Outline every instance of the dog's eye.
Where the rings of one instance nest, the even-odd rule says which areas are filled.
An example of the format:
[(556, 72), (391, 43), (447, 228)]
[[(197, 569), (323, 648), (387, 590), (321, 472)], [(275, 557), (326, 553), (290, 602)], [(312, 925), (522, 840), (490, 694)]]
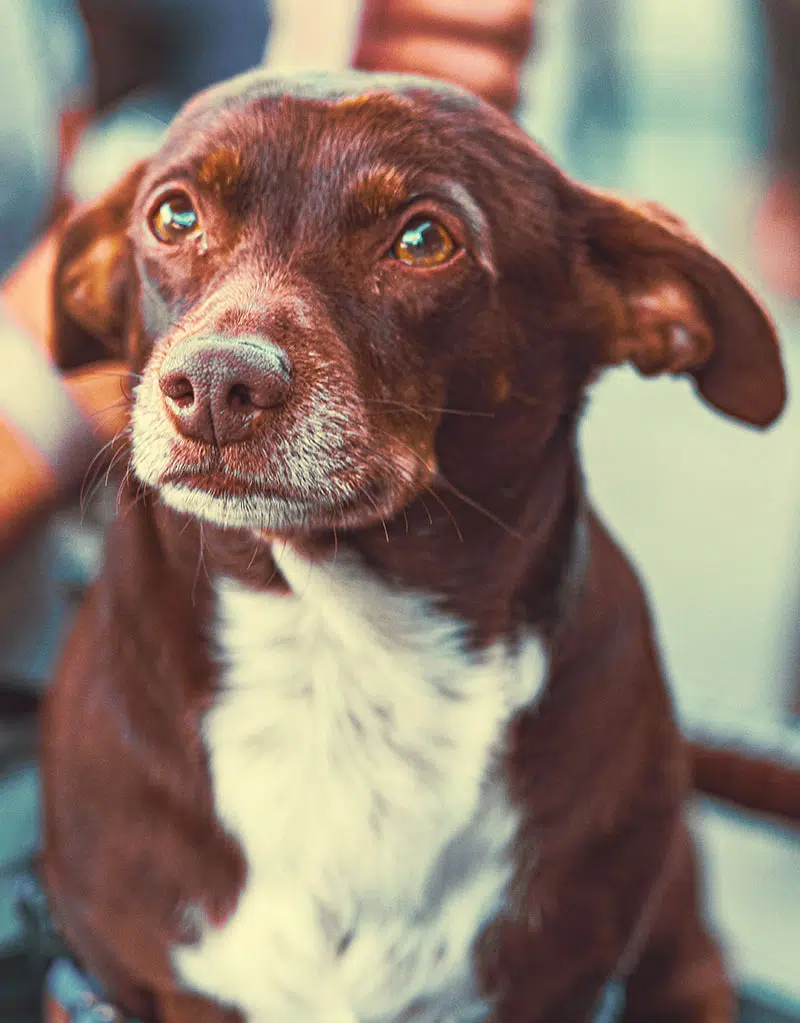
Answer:
[(448, 231), (439, 222), (422, 216), (413, 219), (407, 224), (391, 250), (393, 257), (411, 266), (428, 267), (443, 264), (452, 257), (456, 249), (456, 245)]
[(154, 235), (161, 241), (167, 244), (176, 244), (196, 235), (199, 231), (199, 217), (189, 197), (184, 193), (175, 193), (162, 200), (152, 213), (149, 219), (150, 228)]

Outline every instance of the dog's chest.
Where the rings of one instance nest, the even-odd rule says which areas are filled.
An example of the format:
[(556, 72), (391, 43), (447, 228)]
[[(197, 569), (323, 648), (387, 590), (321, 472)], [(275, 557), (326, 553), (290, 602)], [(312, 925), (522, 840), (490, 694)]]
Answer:
[(392, 592), (352, 562), (313, 567), (287, 551), (280, 562), (294, 595), (257, 594), (229, 581), (219, 586), (219, 644), (224, 688), (205, 724), (216, 809), (222, 822), (241, 843), (248, 863), (248, 880), (232, 917), (220, 928), (207, 927), (199, 944), (176, 950), (176, 966), (186, 984), (241, 1009), (251, 1022), (367, 1021), (467, 1019), (485, 1012), (471, 984), (471, 946), (502, 900), (510, 874), (509, 847), (516, 823), (497, 769), (496, 757), (509, 714), (537, 697), (545, 677), (545, 657), (533, 636), (512, 652), (500, 643), (478, 656), (467, 652), (457, 623), (439, 616), (421, 599)]

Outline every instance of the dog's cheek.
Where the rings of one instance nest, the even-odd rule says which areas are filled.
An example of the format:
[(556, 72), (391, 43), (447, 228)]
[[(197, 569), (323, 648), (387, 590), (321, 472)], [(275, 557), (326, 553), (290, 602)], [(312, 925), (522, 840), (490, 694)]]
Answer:
[(462, 350), (465, 337), (470, 333), (473, 319), (485, 306), (489, 298), (488, 288), (480, 278), (468, 273), (443, 269), (431, 272), (406, 270), (384, 275), (381, 308), (378, 320), (388, 326), (385, 339), (378, 353), (389, 363), (396, 358), (412, 363), (418, 375), (420, 368), (432, 370), (445, 364)]
[(143, 331), (143, 335), (150, 338), (159, 338), (167, 334), (171, 326), (179, 316), (178, 310), (171, 307), (155, 284), (152, 278), (146, 275), (141, 278), (140, 290), (138, 298), (139, 316)]
[(145, 331), (151, 338), (158, 338), (167, 334), (179, 319), (185, 315), (201, 298), (208, 288), (212, 269), (203, 263), (198, 267), (198, 260), (189, 253), (161, 251), (149, 252), (142, 247), (137, 253), (136, 266), (139, 285), (139, 313)]
[(141, 380), (134, 390), (134, 400), (131, 419), (131, 464), (134, 475), (144, 484), (156, 485), (169, 462), (172, 447), (169, 430), (162, 407), (156, 369), (151, 362), (145, 369)]
[(127, 357), (130, 368), (137, 377), (141, 379), (152, 353), (154, 343), (157, 333), (149, 329), (145, 313), (141, 278), (134, 271), (129, 287), (129, 291), (127, 299), (127, 330), (126, 345)]

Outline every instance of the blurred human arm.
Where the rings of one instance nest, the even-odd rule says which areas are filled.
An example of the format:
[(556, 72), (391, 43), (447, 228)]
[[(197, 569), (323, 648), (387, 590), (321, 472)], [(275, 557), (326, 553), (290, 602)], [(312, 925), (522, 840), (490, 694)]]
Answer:
[(532, 42), (534, 0), (434, 0), (366, 0), (358, 39), (353, 58), (354, 66), (372, 70), (407, 71), (449, 81), (467, 88), (505, 110), (513, 110), (519, 98), (520, 74)]
[(385, 0), (330, 0), (323, 6), (316, 0), (275, 0), (271, 5), (272, 25), (265, 60), (274, 70), (309, 68), (334, 71), (349, 66), (366, 70), (406, 72), (431, 76), (461, 85), (508, 111), (513, 110), (519, 96), (521, 70), (530, 48), (533, 32), (534, 0)]
[(90, 463), (102, 446), (126, 427), (127, 408), (123, 392), (124, 366), (106, 363), (63, 377), (53, 364), (49, 352), (52, 272), (55, 263), (58, 228), (54, 228), (36, 245), (5, 282), (0, 293), (0, 342), (3, 350), (4, 370), (0, 383), (0, 557), (62, 501), (79, 491)]

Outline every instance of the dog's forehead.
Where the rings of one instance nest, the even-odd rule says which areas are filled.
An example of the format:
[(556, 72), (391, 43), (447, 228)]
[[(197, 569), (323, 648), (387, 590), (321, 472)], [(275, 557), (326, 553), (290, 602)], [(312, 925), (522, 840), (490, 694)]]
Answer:
[[(307, 129), (311, 120), (334, 126), (340, 142), (358, 132), (363, 142), (368, 135), (374, 148), (402, 151), (403, 141), (411, 132), (418, 156), (425, 147), (425, 139), (435, 140), (436, 127), (447, 123), (453, 131), (469, 130), (503, 116), (473, 95), (457, 87), (417, 76), (349, 71), (338, 74), (303, 74), (277, 76), (258, 69), (206, 90), (190, 101), (176, 117), (153, 161), (153, 167), (163, 168), (172, 162), (189, 157), (203, 157), (214, 151), (222, 139), (239, 144), (240, 151), (252, 144), (251, 132), (269, 130), (269, 145), (274, 149), (304, 149), (306, 154), (313, 148), (312, 133)], [(304, 113), (305, 123), (295, 130)]]
[(394, 96), (399, 106), (413, 100), (418, 106), (421, 113), (424, 108), (445, 108), (473, 113), (490, 108), (481, 99), (465, 90), (448, 83), (416, 75), (368, 72), (351, 70), (334, 73), (309, 72), (277, 75), (263, 69), (256, 69), (205, 90), (187, 104), (175, 123), (248, 105), (258, 100), (281, 99), (335, 103), (362, 99), (368, 101), (371, 96)]

